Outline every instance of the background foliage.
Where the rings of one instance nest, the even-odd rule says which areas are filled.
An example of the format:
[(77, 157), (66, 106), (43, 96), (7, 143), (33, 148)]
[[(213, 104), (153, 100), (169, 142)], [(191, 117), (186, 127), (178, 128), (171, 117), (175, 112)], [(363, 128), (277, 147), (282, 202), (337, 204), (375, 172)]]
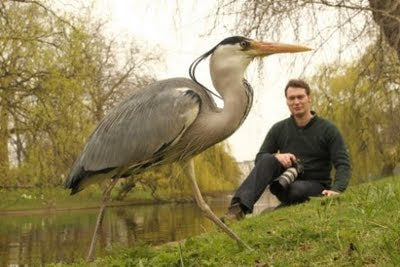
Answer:
[(377, 49), (371, 46), (363, 56), (358, 60), (348, 64), (334, 64), (321, 67), (319, 73), (313, 78), (314, 86), (318, 89), (314, 97), (314, 103), (316, 108), (321, 115), (335, 121), (345, 137), (347, 142), (353, 164), (353, 175), (355, 182), (361, 182), (378, 177), (392, 175), (396, 166), (400, 160), (400, 138), (399, 134), (400, 128), (400, 92), (398, 60), (394, 52), (388, 48), (385, 57), (381, 53), (386, 49)]

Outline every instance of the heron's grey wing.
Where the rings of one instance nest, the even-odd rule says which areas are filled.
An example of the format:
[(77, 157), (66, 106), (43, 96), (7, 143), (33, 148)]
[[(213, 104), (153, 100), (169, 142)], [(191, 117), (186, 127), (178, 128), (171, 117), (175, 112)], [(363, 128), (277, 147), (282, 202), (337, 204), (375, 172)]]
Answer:
[(132, 165), (151, 160), (157, 152), (177, 142), (182, 135), (193, 122), (196, 118), (200, 109), (201, 99), (197, 93), (189, 88), (182, 87), (180, 88), (167, 88), (160, 90), (157, 88), (151, 88), (134, 94), (115, 108), (109, 113), (95, 130), (86, 146), (81, 159), (82, 167), (86, 170), (93, 171), (122, 166), (129, 164)]

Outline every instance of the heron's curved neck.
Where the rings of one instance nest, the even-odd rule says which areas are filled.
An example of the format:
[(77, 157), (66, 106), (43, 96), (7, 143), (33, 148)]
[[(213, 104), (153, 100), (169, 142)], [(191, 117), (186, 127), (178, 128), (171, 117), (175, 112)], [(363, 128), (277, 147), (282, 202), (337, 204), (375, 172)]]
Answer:
[(250, 109), (252, 102), (252, 89), (244, 83), (244, 71), (247, 66), (242, 66), (239, 64), (231, 64), (228, 62), (224, 62), (221, 64), (222, 60), (214, 60), (210, 59), (210, 68), (211, 78), (214, 86), (224, 100), (224, 106), (221, 112), (215, 113), (213, 119), (210, 123), (216, 123), (223, 132), (222, 134), (225, 138), (233, 133), (242, 123)]

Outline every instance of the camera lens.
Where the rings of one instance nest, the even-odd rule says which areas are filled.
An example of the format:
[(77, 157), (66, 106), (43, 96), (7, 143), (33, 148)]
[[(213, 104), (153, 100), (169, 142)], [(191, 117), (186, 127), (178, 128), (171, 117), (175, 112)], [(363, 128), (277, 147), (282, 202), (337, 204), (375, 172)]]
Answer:
[(270, 188), (271, 193), (275, 194), (275, 195), (283, 190), (287, 189), (288, 186), (297, 178), (298, 172), (296, 168), (292, 167), (290, 167), (285, 171), (277, 178), (271, 183)]

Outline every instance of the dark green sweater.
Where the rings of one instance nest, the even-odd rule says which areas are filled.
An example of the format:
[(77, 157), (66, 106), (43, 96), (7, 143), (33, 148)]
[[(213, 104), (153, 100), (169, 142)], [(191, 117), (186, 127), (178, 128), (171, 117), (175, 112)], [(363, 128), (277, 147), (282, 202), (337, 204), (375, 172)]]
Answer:
[[(349, 157), (342, 137), (336, 126), (328, 120), (319, 117), (315, 115), (306, 126), (301, 128), (297, 126), (292, 116), (275, 124), (268, 133), (257, 155), (264, 153), (291, 153), (301, 160), (304, 166), (304, 173), (301, 179), (313, 180), (317, 180), (326, 185), (332, 187), (332, 190), (343, 192), (347, 187), (350, 176), (350, 166)], [(336, 174), (333, 184), (330, 175), (332, 164), (335, 168)]]

